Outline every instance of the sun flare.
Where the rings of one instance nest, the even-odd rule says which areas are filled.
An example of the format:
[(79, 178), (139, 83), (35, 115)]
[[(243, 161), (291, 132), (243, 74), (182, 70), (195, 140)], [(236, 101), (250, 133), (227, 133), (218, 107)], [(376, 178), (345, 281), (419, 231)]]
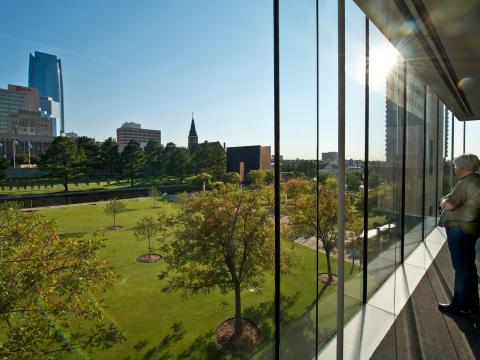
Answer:
[(370, 88), (380, 91), (384, 90), (386, 85), (386, 79), (388, 75), (397, 64), (398, 63), (399, 55), (398, 51), (393, 46), (388, 44), (379, 47), (375, 47), (370, 50), (370, 61), (369, 82)]

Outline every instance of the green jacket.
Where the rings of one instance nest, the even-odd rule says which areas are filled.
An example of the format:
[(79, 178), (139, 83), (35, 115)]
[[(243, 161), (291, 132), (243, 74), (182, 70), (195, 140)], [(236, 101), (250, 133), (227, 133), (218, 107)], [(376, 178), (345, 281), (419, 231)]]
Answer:
[(477, 173), (473, 173), (460, 179), (450, 192), (443, 199), (447, 201), (455, 207), (451, 210), (443, 210), (439, 220), (439, 226), (451, 227), (456, 226), (461, 227), (466, 234), (475, 235), (480, 236), (480, 175)]

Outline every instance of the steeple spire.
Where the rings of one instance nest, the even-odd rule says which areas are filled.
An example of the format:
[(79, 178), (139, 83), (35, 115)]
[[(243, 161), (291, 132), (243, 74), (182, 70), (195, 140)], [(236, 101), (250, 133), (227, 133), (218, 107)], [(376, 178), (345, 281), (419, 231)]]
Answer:
[(198, 143), (198, 136), (196, 130), (194, 119), (194, 114), (192, 111), (192, 116), (191, 125), (188, 137), (188, 148), (191, 149), (197, 145)]

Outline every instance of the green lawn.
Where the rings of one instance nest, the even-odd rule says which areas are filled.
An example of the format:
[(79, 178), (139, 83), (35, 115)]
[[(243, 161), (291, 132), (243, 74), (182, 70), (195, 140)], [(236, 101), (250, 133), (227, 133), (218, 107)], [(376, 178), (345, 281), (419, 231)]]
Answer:
[[(52, 180), (46, 179), (25, 179), (27, 180), (5, 181), (3, 183), (3, 191), (0, 187), (0, 196), (25, 196), (63, 192), (64, 188), (62, 182), (57, 179)], [(82, 191), (107, 190), (112, 190), (130, 187), (130, 181), (126, 179), (121, 180), (103, 181), (90, 181), (90, 183), (70, 181), (69, 184), (69, 192)], [(173, 177), (148, 177), (135, 180), (134, 186), (139, 187), (170, 185), (178, 184), (179, 182), (177, 178)]]
[[(234, 315), (233, 293), (223, 295), (216, 291), (206, 294), (183, 297), (178, 293), (167, 293), (162, 290), (166, 281), (160, 281), (157, 276), (164, 266), (162, 262), (151, 264), (140, 264), (135, 261), (136, 257), (146, 252), (147, 244), (135, 241), (131, 230), (137, 220), (146, 215), (155, 215), (160, 209), (152, 209), (153, 203), (151, 199), (126, 200), (128, 211), (117, 217), (117, 224), (124, 226), (124, 230), (106, 231), (107, 242), (102, 255), (111, 262), (119, 276), (113, 288), (108, 292), (107, 299), (108, 308), (104, 310), (105, 319), (114, 323), (122, 332), (127, 340), (108, 349), (96, 349), (92, 353), (86, 350), (73, 352), (70, 358), (111, 359), (228, 359), (253, 358), (262, 359), (270, 356), (274, 334), (273, 318), (274, 310), (274, 277), (272, 272), (266, 275), (261, 289), (249, 289), (242, 292), (243, 315), (256, 322), (261, 330), (262, 343), (252, 352), (241, 356), (228, 353), (216, 345), (212, 338), (213, 331), (224, 320)], [(299, 245), (283, 242), (283, 248), (294, 256), (295, 264), (291, 272), (282, 276), (282, 358), (296, 359), (314, 353), (314, 322), (316, 289), (315, 272), (315, 252)], [(100, 229), (104, 229), (112, 224), (112, 220), (103, 213), (104, 202), (88, 205), (79, 205), (40, 209), (41, 213), (49, 218), (56, 219), (61, 233), (70, 235), (87, 234)], [(336, 317), (335, 302), (335, 287), (320, 284), (319, 317), (321, 341), (326, 342), (334, 333)], [(346, 262), (346, 274), (349, 279), (346, 287), (346, 311), (351, 316), (360, 306), (361, 272)], [(175, 211), (175, 204), (161, 203), (161, 207), (169, 211)], [(320, 268), (324, 271), (326, 267), (324, 256), (320, 255)]]

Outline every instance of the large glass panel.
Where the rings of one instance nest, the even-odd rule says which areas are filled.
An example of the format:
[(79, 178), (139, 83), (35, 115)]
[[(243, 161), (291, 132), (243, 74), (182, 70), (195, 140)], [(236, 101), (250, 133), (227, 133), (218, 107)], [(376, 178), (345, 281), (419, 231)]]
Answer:
[[(281, 141), (283, 158), (281, 164), (282, 205), (281, 209), (282, 223), (282, 239), (283, 257), (293, 266), (281, 274), (281, 330), (280, 355), (282, 359), (309, 359), (314, 358), (317, 344), (316, 333), (317, 312), (319, 321), (320, 347), (336, 333), (335, 292), (334, 281), (328, 279), (327, 257), (322, 236), (317, 239), (317, 193), (316, 189), (317, 171), (316, 62), (315, 3), (287, 2), (281, 7), (282, 19), (282, 64), (281, 69), (282, 99), (281, 103), (282, 121)], [(336, 97), (336, 53), (333, 46), (336, 36), (335, 5), (321, 4), (320, 15), (320, 90), (329, 89), (332, 101)], [(320, 121), (328, 136), (320, 140), (320, 159), (325, 152), (325, 164), (328, 163), (328, 169), (321, 169), (321, 176), (335, 181), (337, 159), (336, 132), (336, 121), (328, 121), (336, 118), (336, 108), (333, 102), (327, 105), (324, 100), (325, 92), (320, 93)], [(336, 269), (335, 256), (329, 251), (330, 274), (334, 280)], [(325, 202), (319, 205), (319, 216), (325, 216)], [(326, 231), (331, 235), (331, 226)], [(317, 275), (317, 255), (319, 274)]]
[(462, 154), (463, 154), (464, 141), (463, 137), (464, 129), (464, 123), (463, 121), (459, 121), (456, 117), (453, 117), (454, 131), (454, 159)]
[(443, 195), (447, 194), (453, 186), (454, 181), (453, 176), (453, 162), (452, 164), (453, 156), (452, 131), (452, 118), (451, 111), (445, 106), (443, 106), (444, 117), (443, 120), (444, 135), (443, 168)]
[(437, 137), (437, 181), (436, 190), (437, 194), (436, 213), (438, 218), (440, 214), (440, 210), (439, 203), (443, 195), (444, 179), (444, 167), (445, 139), (446, 137), (444, 123), (445, 112), (445, 107), (442, 102), (438, 99), (437, 107), (438, 109), (437, 128), (438, 132)]
[(369, 298), (394, 271), (400, 255), (399, 243), (400, 237), (400, 222), (402, 179), (403, 100), (403, 63), (396, 50), (380, 32), (370, 22), (370, 92), (369, 151), (369, 184), (368, 217), (368, 294)]
[(425, 154), (425, 166), (424, 170), (425, 178), (425, 219), (424, 217), (425, 237), (436, 227), (437, 188), (437, 169), (438, 163), (437, 156), (437, 141), (438, 131), (437, 127), (438, 107), (438, 97), (432, 92), (430, 88), (427, 88), (426, 107), (426, 115)]
[(345, 82), (346, 97), (345, 110), (346, 114), (345, 125), (346, 162), (345, 166), (346, 176), (346, 218), (345, 257), (346, 263), (345, 272), (346, 276), (345, 285), (345, 321), (349, 320), (362, 305), (363, 293), (363, 273), (362, 269), (363, 249), (363, 210), (364, 206), (363, 177), (365, 153), (365, 68), (366, 64), (365, 51), (366, 42), (365, 35), (365, 15), (353, 1), (347, 1), (346, 12), (346, 49), (345, 53), (346, 59), (346, 77)]
[(467, 121), (466, 124), (466, 135), (465, 137), (466, 153), (473, 153), (480, 157), (480, 143), (478, 140), (480, 137), (480, 121)]
[(425, 86), (411, 66), (407, 66), (407, 78), (406, 87), (407, 101), (406, 138), (405, 171), (405, 212), (404, 216), (405, 220), (404, 225), (404, 257), (407, 257), (423, 239), (422, 229), (423, 223), (423, 204), (424, 146), (424, 122)]

